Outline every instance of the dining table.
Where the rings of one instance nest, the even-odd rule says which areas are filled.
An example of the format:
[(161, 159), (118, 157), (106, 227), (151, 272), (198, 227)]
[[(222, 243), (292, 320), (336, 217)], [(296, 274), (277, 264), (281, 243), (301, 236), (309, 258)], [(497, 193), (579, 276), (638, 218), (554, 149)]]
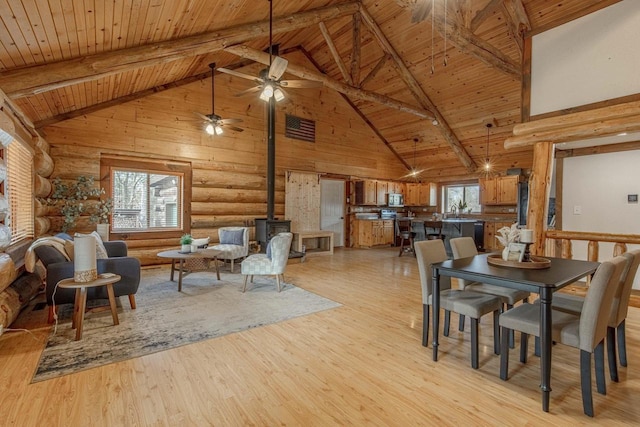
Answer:
[(554, 292), (594, 273), (599, 266), (598, 262), (548, 257), (549, 262), (547, 267), (537, 269), (495, 265), (487, 261), (488, 253), (484, 253), (472, 257), (449, 260), (439, 263), (432, 264), (432, 271), (433, 299), (432, 303), (433, 353), (433, 360), (438, 361), (438, 348), (440, 276), (445, 276), (531, 292), (539, 294), (540, 300), (540, 358), (542, 402), (543, 411), (548, 412), (551, 387), (552, 320), (552, 300)]

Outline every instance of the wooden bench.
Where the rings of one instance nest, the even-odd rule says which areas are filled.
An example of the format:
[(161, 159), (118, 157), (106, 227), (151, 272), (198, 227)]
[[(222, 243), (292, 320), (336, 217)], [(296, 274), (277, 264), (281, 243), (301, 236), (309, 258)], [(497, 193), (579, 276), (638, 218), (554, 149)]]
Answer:
[[(305, 252), (305, 256), (326, 255), (333, 255), (334, 237), (334, 233), (330, 231), (317, 230), (315, 231), (308, 231), (294, 232), (293, 247), (294, 250), (300, 252)], [(305, 247), (305, 251), (303, 251), (303, 246)]]

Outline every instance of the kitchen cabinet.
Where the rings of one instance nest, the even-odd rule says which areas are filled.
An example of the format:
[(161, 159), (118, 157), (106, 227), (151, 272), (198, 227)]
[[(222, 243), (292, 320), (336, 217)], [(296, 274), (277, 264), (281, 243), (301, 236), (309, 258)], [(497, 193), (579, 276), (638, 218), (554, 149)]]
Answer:
[(389, 193), (406, 195), (405, 194), (405, 184), (400, 182), (389, 182), (388, 185), (388, 191)]
[(387, 204), (388, 183), (386, 182), (381, 181), (377, 181), (376, 184), (376, 204), (379, 206), (386, 206)]
[(355, 247), (370, 247), (382, 245), (391, 245), (394, 241), (394, 220), (355, 220)]
[(386, 206), (387, 202), (387, 195), (389, 192), (389, 183), (385, 181), (365, 180), (355, 181), (355, 205)]
[(518, 190), (519, 176), (515, 175), (509, 175), (507, 176), (499, 177), (497, 181), (497, 188), (496, 193), (499, 204), (517, 205), (518, 197)]
[(503, 227), (511, 227), (514, 221), (486, 221), (484, 228), (484, 244), (485, 250), (490, 251), (502, 250), (503, 248), (495, 236), (500, 234), (497, 232)]
[(376, 181), (370, 180), (365, 180), (361, 181), (355, 181), (355, 205), (377, 205), (377, 192)]
[(492, 178), (479, 179), (481, 202), (482, 205), (516, 205), (518, 197), (518, 189), (519, 175), (509, 175)]
[(437, 203), (437, 184), (433, 183), (407, 183), (406, 185), (405, 206), (435, 206)]

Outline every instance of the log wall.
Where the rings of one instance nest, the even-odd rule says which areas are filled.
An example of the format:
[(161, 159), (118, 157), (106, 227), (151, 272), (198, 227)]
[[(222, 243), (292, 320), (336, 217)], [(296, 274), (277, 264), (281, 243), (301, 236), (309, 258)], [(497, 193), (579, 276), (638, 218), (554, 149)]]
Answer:
[[(211, 114), (211, 80), (207, 79), (45, 127), (44, 131), (53, 165), (50, 178), (75, 179), (79, 174), (100, 177), (100, 156), (117, 155), (144, 159), (166, 159), (191, 163), (192, 172), (191, 231), (195, 237), (211, 237), (212, 241), (218, 241), (217, 233), (218, 227), (232, 225), (253, 225), (253, 219), (266, 216), (266, 106), (253, 95), (241, 97), (232, 96), (254, 84), (250, 81), (218, 73), (215, 78), (216, 90), (215, 113), (225, 118), (242, 118), (244, 132), (227, 131), (221, 136), (209, 136), (204, 131), (204, 123), (193, 113)], [(287, 89), (287, 101), (277, 104), (276, 129), (276, 173), (275, 216), (283, 218), (285, 213), (285, 171), (290, 170), (386, 179), (398, 179), (407, 173), (398, 160), (339, 95), (328, 89)], [(312, 143), (284, 137), (285, 112), (316, 121), (316, 142)], [(153, 255), (159, 251), (177, 247), (177, 242), (160, 239), (129, 240), (131, 255), (139, 257), (144, 264), (162, 262)], [(42, 209), (47, 212), (51, 233), (56, 233), (63, 219), (50, 210)], [(81, 232), (93, 228), (86, 218), (81, 218), (78, 227)], [(256, 76), (261, 66), (250, 66), (242, 70)], [(39, 170), (47, 170), (46, 157), (41, 155)], [(41, 228), (48, 224), (42, 220)]]

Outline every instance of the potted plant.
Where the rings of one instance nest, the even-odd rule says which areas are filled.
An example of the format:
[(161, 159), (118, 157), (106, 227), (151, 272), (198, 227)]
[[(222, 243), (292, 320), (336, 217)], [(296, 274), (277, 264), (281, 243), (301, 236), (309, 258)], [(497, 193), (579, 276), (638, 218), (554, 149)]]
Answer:
[(183, 234), (180, 239), (181, 248), (181, 252), (186, 253), (192, 252), (191, 251), (191, 245), (193, 241), (192, 235), (188, 234)]
[(77, 178), (75, 182), (68, 184), (58, 177), (52, 181), (53, 193), (43, 202), (49, 206), (55, 206), (60, 208), (60, 212), (64, 219), (61, 229), (62, 232), (66, 232), (71, 229), (75, 228), (77, 219), (82, 215), (88, 215), (90, 223), (95, 223), (108, 224), (108, 220), (114, 204), (110, 198), (102, 198), (96, 203), (90, 202), (106, 194), (104, 188), (94, 188), (95, 179), (91, 176), (77, 176)]

